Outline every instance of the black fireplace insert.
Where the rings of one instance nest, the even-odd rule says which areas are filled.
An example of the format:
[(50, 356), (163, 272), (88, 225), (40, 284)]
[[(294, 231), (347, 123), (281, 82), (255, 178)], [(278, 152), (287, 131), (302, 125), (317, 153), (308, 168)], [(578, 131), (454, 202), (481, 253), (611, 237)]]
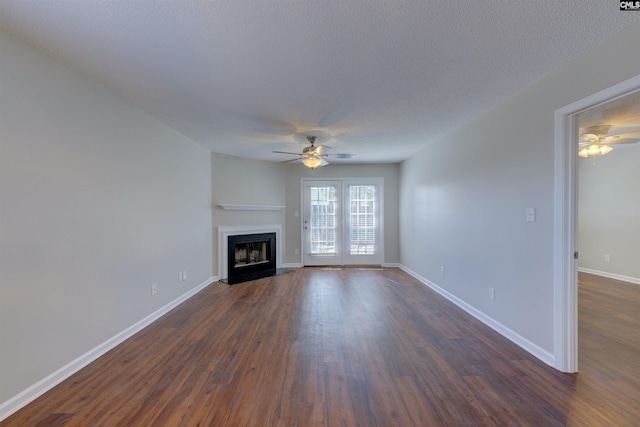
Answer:
[(234, 284), (265, 277), (276, 275), (276, 233), (261, 233), (256, 234), (228, 236), (228, 252), (227, 256), (228, 264), (227, 269), (228, 273), (228, 277), (225, 282), (229, 284)]

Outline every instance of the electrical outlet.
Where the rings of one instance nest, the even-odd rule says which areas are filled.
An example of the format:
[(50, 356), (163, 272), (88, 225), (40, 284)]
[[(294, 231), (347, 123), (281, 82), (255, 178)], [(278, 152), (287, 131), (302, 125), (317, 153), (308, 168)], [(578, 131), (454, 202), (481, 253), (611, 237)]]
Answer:
[(604, 257), (605, 262), (609, 262), (611, 261), (611, 257), (610, 254), (605, 254)]
[(187, 279), (187, 272), (185, 271), (183, 272), (182, 273), (182, 281), (186, 281)]
[(489, 287), (489, 296), (490, 300), (495, 301), (495, 288), (491, 287)]
[(178, 282), (182, 282), (183, 281), (182, 278), (182, 272), (179, 272), (178, 275)]
[(156, 295), (157, 291), (157, 286), (155, 283), (151, 285), (151, 295)]
[(300, 254), (300, 249), (296, 248), (294, 251), (295, 254), (298, 255)]
[(443, 266), (441, 266), (441, 276), (445, 276), (445, 267)]

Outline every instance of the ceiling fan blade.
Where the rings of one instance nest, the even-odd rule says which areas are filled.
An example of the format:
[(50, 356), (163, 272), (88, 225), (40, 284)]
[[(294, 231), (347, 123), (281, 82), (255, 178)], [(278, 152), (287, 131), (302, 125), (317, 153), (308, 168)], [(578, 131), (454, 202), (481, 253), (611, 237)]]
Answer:
[(297, 161), (302, 159), (300, 158), (296, 158), (295, 159), (285, 160), (287, 161), (282, 161), (279, 163), (287, 163)]
[(321, 145), (319, 146), (312, 146), (308, 147), (303, 150), (303, 155), (310, 156), (327, 156), (324, 151), (325, 148), (331, 148), (326, 146)]
[(337, 157), (335, 158), (342, 159), (351, 159), (355, 157), (355, 154), (349, 153), (338, 153), (334, 154), (328, 154), (328, 156)]
[(298, 156), (301, 154), (299, 153), (290, 152), (278, 151), (272, 151), (272, 153), (283, 154), (294, 155)]
[(582, 141), (585, 143), (595, 143), (601, 138), (597, 135), (592, 133), (584, 133), (580, 135), (580, 141)]
[(621, 139), (632, 137), (640, 137), (640, 130), (635, 130), (637, 131), (623, 132), (625, 133), (614, 134), (608, 137), (617, 137)]
[(632, 144), (640, 142), (640, 138), (621, 138), (619, 139), (615, 139), (610, 141), (606, 141), (603, 143), (608, 144), (616, 145), (623, 144)]

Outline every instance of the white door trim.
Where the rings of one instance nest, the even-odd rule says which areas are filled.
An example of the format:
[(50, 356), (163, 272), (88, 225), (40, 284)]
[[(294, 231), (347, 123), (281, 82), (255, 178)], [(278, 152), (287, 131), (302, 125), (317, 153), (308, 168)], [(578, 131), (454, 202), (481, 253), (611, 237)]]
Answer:
[(640, 75), (634, 77), (561, 108), (555, 111), (554, 217), (554, 366), (559, 370), (565, 372), (578, 372), (578, 304), (577, 281), (577, 262), (574, 258), (574, 253), (577, 249), (577, 154), (578, 142), (577, 115), (586, 110), (609, 102), (640, 90)]
[[(344, 210), (342, 194), (342, 181), (339, 179), (304, 179), (302, 182), (302, 204), (301, 208), (302, 216), (301, 220), (302, 230), (302, 248), (303, 254), (302, 258), (304, 266), (342, 265), (343, 247), (342, 243), (343, 239), (343, 210)], [(306, 220), (310, 220), (311, 210), (307, 196), (310, 192), (310, 188), (315, 186), (324, 187), (332, 187), (336, 189), (336, 193), (337, 203), (335, 209), (335, 214), (336, 225), (340, 225), (334, 228), (335, 236), (335, 253), (311, 253), (310, 230), (306, 229), (312, 227)]]
[(342, 179), (343, 189), (343, 204), (344, 208), (343, 223), (343, 237), (347, 235), (351, 228), (350, 221), (347, 220), (349, 209), (349, 203), (350, 199), (349, 194), (346, 190), (351, 185), (374, 185), (376, 188), (376, 207), (375, 218), (377, 222), (376, 231), (376, 242), (377, 248), (374, 255), (350, 255), (348, 251), (344, 247), (343, 254), (343, 265), (382, 265), (384, 262), (384, 178), (357, 178), (346, 178)]
[[(300, 221), (300, 246), (304, 251), (305, 245), (304, 214), (305, 210), (305, 200), (304, 195), (305, 187), (305, 183), (311, 181), (339, 181), (343, 190), (345, 185), (354, 184), (375, 184), (378, 188), (379, 203), (378, 216), (379, 224), (378, 231), (379, 249), (373, 262), (363, 262), (363, 264), (384, 264), (384, 237), (385, 233), (384, 228), (384, 184), (385, 182), (384, 177), (323, 177), (319, 178), (303, 177), (300, 180), (300, 210), (302, 217)], [(345, 202), (344, 193), (340, 200), (342, 212), (341, 215), (344, 216)], [(303, 253), (301, 253), (301, 262), (304, 267), (305, 264), (305, 258)], [(343, 227), (342, 234), (346, 233), (345, 227), (345, 223), (342, 219)]]

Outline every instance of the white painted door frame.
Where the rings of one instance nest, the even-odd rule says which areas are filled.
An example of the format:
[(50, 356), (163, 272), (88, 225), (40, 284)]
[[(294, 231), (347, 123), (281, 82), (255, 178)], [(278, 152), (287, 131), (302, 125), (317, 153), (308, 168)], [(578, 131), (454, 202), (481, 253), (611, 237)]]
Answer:
[[(334, 256), (326, 256), (327, 263), (323, 262), (323, 255), (318, 255), (317, 260), (309, 261), (313, 257), (305, 252), (301, 255), (302, 265), (380, 265), (384, 263), (384, 177), (371, 177), (365, 178), (359, 177), (343, 178), (339, 177), (313, 178), (301, 178), (300, 195), (302, 216), (301, 221), (301, 247), (303, 251), (308, 251), (308, 247), (306, 223), (309, 219), (305, 193), (309, 184), (318, 185), (325, 183), (341, 183), (336, 188), (340, 189), (339, 206), (339, 215), (340, 229), (337, 233), (340, 237), (340, 247)], [(351, 228), (351, 223), (349, 219), (349, 207), (350, 203), (349, 194), (346, 190), (352, 185), (374, 185), (376, 189), (375, 212), (376, 222), (375, 231), (376, 235), (375, 240), (376, 244), (375, 253), (371, 254), (352, 255), (348, 254), (346, 242)]]
[(565, 372), (578, 372), (578, 303), (577, 280), (577, 260), (573, 257), (577, 250), (577, 190), (578, 130), (577, 115), (584, 111), (604, 104), (640, 90), (640, 75), (639, 75), (568, 105), (555, 111), (554, 220), (554, 366), (559, 370)]
[[(320, 179), (316, 180), (307, 179), (303, 179), (301, 187), (302, 189), (302, 204), (301, 208), (302, 216), (302, 234), (303, 266), (310, 266), (342, 265), (343, 251), (343, 212), (345, 208), (343, 202), (342, 191), (343, 185), (342, 181), (338, 179), (324, 180)], [(336, 203), (333, 204), (335, 211), (333, 233), (334, 231), (334, 252), (328, 253), (312, 253), (311, 248), (312, 212), (311, 203), (311, 187), (321, 187), (334, 188), (336, 196)]]

